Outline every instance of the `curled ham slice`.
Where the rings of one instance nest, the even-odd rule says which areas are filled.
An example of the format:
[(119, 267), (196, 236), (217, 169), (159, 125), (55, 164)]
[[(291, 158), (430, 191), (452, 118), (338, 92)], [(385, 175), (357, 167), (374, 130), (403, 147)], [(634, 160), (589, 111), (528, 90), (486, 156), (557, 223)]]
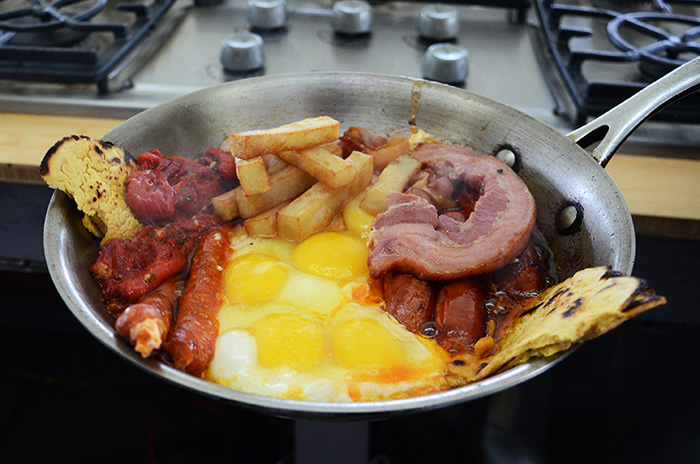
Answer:
[(479, 194), (473, 210), (465, 222), (458, 221), (451, 214), (439, 214), (436, 208), (423, 198), (408, 194), (390, 194), (388, 210), (377, 216), (373, 224), (372, 248), (368, 262), (371, 277), (377, 278), (390, 271), (409, 273), (423, 280), (445, 280), (490, 273), (513, 261), (525, 249), (535, 225), (536, 213), (535, 201), (524, 182), (504, 163), (495, 157), (474, 154), (464, 149), (443, 144), (422, 144), (417, 147), (412, 155), (440, 176), (445, 177), (454, 183), (464, 183)]

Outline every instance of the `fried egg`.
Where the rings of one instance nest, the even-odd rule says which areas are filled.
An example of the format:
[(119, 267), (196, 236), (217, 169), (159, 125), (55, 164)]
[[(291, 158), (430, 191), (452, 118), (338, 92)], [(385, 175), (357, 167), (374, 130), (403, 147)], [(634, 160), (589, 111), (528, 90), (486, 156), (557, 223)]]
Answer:
[(371, 218), (356, 211), (351, 203), (343, 214), (347, 230), (320, 232), (297, 244), (278, 238), (250, 238), (241, 227), (232, 245), (232, 253), (225, 270), (225, 302), (218, 315), (220, 329), (214, 357), (205, 375), (209, 380), (240, 391), (275, 397), (324, 402), (372, 401), (407, 397), (430, 393), (448, 388), (444, 376), (449, 357), (433, 340), (411, 333), (383, 310), (380, 288), (368, 275), (366, 234)]

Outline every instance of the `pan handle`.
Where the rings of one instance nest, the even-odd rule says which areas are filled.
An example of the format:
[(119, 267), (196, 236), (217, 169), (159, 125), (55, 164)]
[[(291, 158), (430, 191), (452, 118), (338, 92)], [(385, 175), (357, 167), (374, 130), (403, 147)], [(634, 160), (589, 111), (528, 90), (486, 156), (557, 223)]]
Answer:
[(674, 101), (684, 97), (700, 88), (700, 57), (696, 57), (644, 88), (628, 99), (592, 121), (568, 134), (571, 139), (584, 149), (599, 141), (598, 146), (593, 150), (592, 155), (601, 166), (605, 167), (608, 162), (619, 147), (635, 129), (655, 112)]

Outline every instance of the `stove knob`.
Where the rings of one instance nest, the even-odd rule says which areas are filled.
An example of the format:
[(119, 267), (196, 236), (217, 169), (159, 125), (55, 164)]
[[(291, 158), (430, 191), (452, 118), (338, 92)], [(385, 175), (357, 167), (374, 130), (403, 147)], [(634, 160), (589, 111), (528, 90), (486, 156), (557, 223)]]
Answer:
[(467, 50), (460, 46), (449, 43), (438, 43), (430, 46), (425, 54), (423, 62), (423, 77), (427, 79), (450, 84), (460, 84), (464, 82), (468, 73), (468, 54)]
[(264, 30), (271, 30), (281, 28), (285, 26), (286, 18), (286, 0), (249, 0), (247, 13), (250, 25), (254, 28)]
[(418, 23), (418, 27), (419, 35), (426, 39), (437, 41), (443, 41), (456, 39), (459, 29), (458, 12), (456, 8), (437, 4), (424, 7), (421, 11)]
[(244, 72), (257, 70), (262, 67), (264, 62), (263, 53), (263, 40), (259, 35), (252, 33), (245, 32), (241, 33), (236, 33), (228, 37), (223, 41), (221, 51), (221, 61), (225, 69), (234, 72)]
[(335, 32), (343, 34), (354, 35), (360, 35), (369, 33), (371, 29), (372, 15), (370, 4), (363, 0), (340, 0), (334, 4), (333, 9), (332, 25)]

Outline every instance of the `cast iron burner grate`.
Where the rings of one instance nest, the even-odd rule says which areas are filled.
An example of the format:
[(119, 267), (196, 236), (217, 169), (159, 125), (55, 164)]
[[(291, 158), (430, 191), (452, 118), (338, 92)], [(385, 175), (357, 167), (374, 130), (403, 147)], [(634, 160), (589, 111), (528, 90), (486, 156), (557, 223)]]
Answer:
[[(622, 11), (599, 7), (557, 3), (550, 0), (537, 0), (536, 7), (546, 45), (568, 95), (571, 108), (567, 108), (574, 123), (581, 126), (588, 117), (598, 116), (631, 96), (653, 81), (700, 54), (700, 0), (636, 2), (637, 6), (646, 4), (651, 11)], [(693, 95), (662, 110), (654, 116), (655, 120), (685, 123), (700, 123), (700, 95)], [(675, 9), (683, 9), (691, 14), (679, 14)], [(603, 40), (593, 34), (605, 35)]]
[(107, 9), (108, 0), (28, 0), (20, 3), (27, 5), (0, 12), (0, 78), (36, 82), (48, 82), (66, 84), (97, 84), (99, 92), (106, 92), (109, 79), (125, 58), (141, 44), (176, 0), (154, 0), (150, 3), (117, 3), (113, 7), (119, 20), (98, 19), (98, 15)]

